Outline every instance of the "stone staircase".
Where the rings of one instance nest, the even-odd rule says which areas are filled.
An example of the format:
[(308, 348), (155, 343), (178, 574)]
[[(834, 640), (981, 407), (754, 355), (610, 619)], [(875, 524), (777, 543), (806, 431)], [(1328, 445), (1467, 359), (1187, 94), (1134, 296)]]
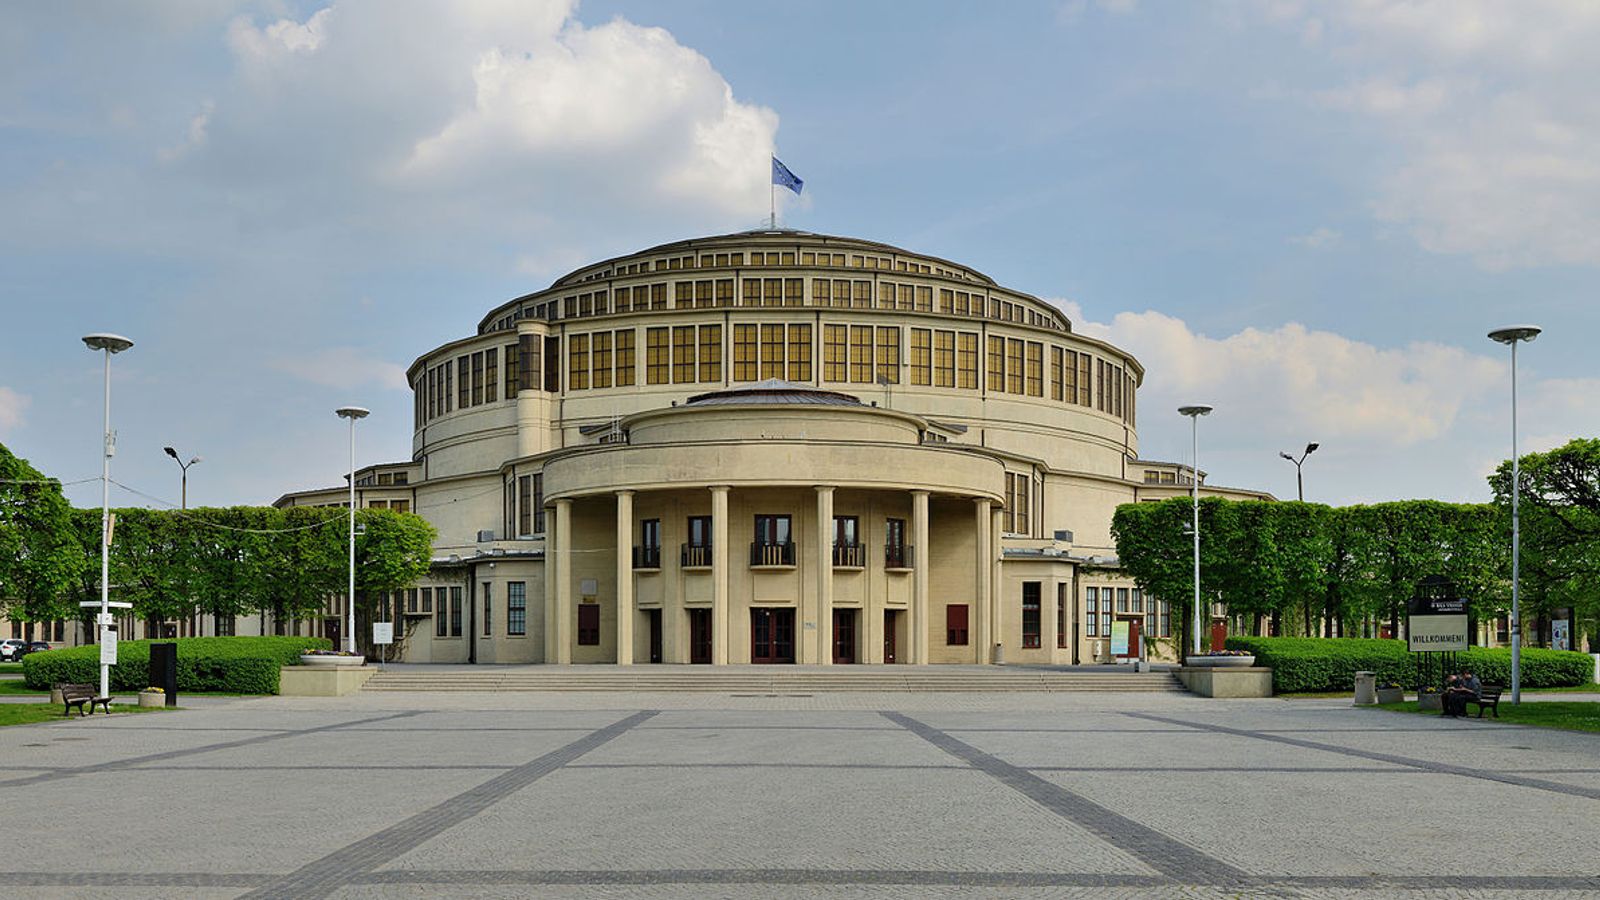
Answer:
[(763, 696), (839, 692), (1029, 692), (1070, 693), (1143, 692), (1182, 693), (1185, 689), (1170, 672), (1137, 673), (1109, 671), (1053, 670), (998, 667), (893, 666), (889, 667), (723, 667), (637, 665), (632, 667), (598, 666), (434, 667), (420, 666), (396, 667), (374, 675), (363, 687), (368, 691), (566, 692), (570, 691), (750, 693)]

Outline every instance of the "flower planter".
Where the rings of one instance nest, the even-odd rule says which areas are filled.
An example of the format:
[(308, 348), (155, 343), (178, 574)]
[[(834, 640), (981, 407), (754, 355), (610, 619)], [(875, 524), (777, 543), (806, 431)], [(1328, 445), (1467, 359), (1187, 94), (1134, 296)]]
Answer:
[(1192, 668), (1248, 667), (1254, 667), (1256, 658), (1252, 655), (1244, 656), (1190, 656), (1185, 658), (1185, 665)]
[(299, 660), (302, 665), (317, 667), (361, 667), (365, 661), (363, 656), (315, 655), (300, 655)]
[(1376, 691), (1376, 703), (1383, 704), (1398, 703), (1404, 701), (1404, 690), (1400, 688), (1378, 688)]
[(1443, 695), (1438, 693), (1425, 694), (1419, 694), (1417, 704), (1419, 710), (1430, 711), (1442, 711), (1442, 703)]
[(138, 694), (138, 707), (145, 708), (165, 707), (166, 703), (166, 695), (162, 693), (143, 691)]

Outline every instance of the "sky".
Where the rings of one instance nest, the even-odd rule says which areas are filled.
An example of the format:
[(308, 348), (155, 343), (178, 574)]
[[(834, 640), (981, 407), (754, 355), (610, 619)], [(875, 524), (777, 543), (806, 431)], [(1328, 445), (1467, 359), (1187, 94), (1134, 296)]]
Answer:
[[(1141, 457), (1187, 461), (1190, 424), (1175, 407), (1197, 401), (1217, 407), (1200, 425), (1201, 466), (1214, 482), (1295, 496), (1295, 467), (1277, 454), (1321, 443), (1305, 464), (1306, 499), (1341, 504), (1408, 498), (1487, 500), (1486, 474), (1511, 453), (1509, 350), (1485, 338), (1494, 327), (1532, 322), (1545, 332), (1518, 353), (1521, 448), (1540, 451), (1600, 431), (1600, 295), (1600, 4), (1543, 0), (1156, 2), (1152, 0), (974, 3), (556, 0), (104, 3), (15, 4), (0, 19), (0, 444), (68, 483), (99, 476), (103, 361), (79, 337), (110, 330), (136, 342), (113, 360), (114, 506), (177, 503), (180, 470), (161, 448), (204, 459), (189, 471), (191, 505), (265, 504), (289, 491), (343, 483), (349, 434), (332, 410), (351, 403), (373, 409), (356, 431), (361, 464), (409, 459), (412, 407), (403, 372), (424, 351), (471, 333), (485, 311), (585, 263), (669, 241), (758, 227), (767, 214), (769, 152), (806, 180), (802, 196), (782, 198), (781, 225), (864, 238), (958, 261), (1062, 307), (1077, 330), (1129, 349), (1148, 369), (1138, 405)], [(98, 483), (70, 484), (73, 502), (98, 506)]]

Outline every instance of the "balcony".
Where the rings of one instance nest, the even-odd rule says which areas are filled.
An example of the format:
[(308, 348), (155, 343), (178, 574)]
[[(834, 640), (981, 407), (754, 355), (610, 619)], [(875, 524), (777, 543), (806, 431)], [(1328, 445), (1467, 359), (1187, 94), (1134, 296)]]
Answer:
[(909, 570), (913, 568), (914, 552), (914, 547), (910, 545), (892, 545), (885, 546), (885, 569), (890, 570)]
[(661, 548), (657, 546), (634, 546), (632, 552), (633, 568), (645, 570), (659, 570), (661, 566)]
[(755, 567), (793, 567), (795, 563), (795, 545), (793, 541), (779, 542), (756, 541), (751, 544), (750, 566)]
[(859, 569), (865, 568), (866, 552), (865, 547), (859, 543), (837, 543), (833, 545), (832, 558), (832, 563), (835, 568)]
[(685, 543), (680, 546), (680, 565), (684, 568), (710, 568), (712, 564), (712, 547), (709, 543), (705, 544), (693, 544)]

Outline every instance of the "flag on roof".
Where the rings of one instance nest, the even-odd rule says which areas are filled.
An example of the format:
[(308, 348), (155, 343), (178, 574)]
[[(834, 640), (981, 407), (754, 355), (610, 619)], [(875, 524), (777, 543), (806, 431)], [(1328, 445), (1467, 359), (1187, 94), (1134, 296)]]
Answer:
[(802, 192), (804, 181), (793, 174), (783, 163), (773, 156), (772, 160), (772, 184), (788, 188), (798, 195)]

